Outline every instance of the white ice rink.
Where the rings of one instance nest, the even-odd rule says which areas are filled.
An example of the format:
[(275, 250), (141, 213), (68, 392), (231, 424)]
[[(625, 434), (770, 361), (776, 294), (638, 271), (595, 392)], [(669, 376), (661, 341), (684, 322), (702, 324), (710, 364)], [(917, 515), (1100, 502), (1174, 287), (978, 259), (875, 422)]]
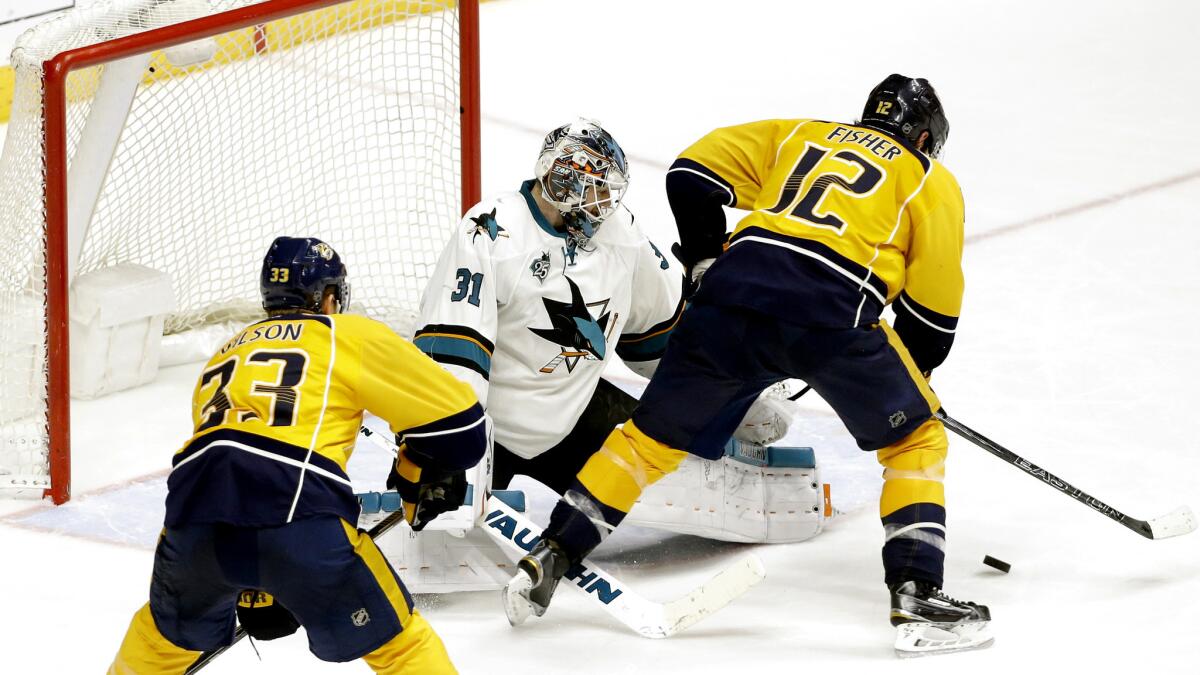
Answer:
[[(819, 3), (790, 1), (506, 0), (481, 7), (484, 192), (510, 190), (530, 174), (542, 133), (580, 113), (601, 120), (632, 157), (630, 207), (663, 248), (675, 237), (663, 192), (663, 173), (678, 151), (715, 126), (774, 117), (854, 120), (870, 87), (892, 71), (932, 79), (952, 125), (946, 161), (963, 187), (967, 205), (966, 298), (954, 351), (932, 380), (949, 414), (1136, 518), (1152, 518), (1185, 503), (1200, 508), (1200, 300), (1200, 138), (1195, 119), (1200, 106), (1200, 4), (1187, 0), (1155, 2), (968, 1)], [(855, 451), (828, 410), (811, 395), (790, 441), (813, 445), (829, 467), (835, 505), (850, 510), (817, 539), (797, 545), (747, 547), (635, 530), (612, 537), (597, 553), (615, 572), (651, 599), (671, 600), (751, 548), (766, 562), (767, 579), (734, 604), (679, 636), (655, 642), (632, 635), (564, 587), (546, 617), (515, 630), (507, 625), (495, 593), (418, 598), (463, 673), (919, 673), (923, 675), (1067, 671), (1152, 674), (1200, 672), (1200, 535), (1148, 541), (953, 436), (947, 474), (948, 525), (947, 592), (991, 605), (996, 643), (988, 650), (908, 661), (895, 659), (879, 553), (883, 535), (873, 503), (879, 480), (873, 455)], [(158, 382), (121, 397), (75, 406), (75, 498), (66, 508), (0, 500), (0, 673), (99, 673), (111, 660), (131, 615), (146, 599), (166, 466), (188, 432), (188, 399), (197, 364), (164, 370)], [(245, 641), (217, 660), (205, 673), (367, 672), (363, 664), (324, 665), (308, 654), (303, 636), (259, 644), (262, 664)], [(1013, 563), (1008, 576), (981, 565), (985, 553)]]

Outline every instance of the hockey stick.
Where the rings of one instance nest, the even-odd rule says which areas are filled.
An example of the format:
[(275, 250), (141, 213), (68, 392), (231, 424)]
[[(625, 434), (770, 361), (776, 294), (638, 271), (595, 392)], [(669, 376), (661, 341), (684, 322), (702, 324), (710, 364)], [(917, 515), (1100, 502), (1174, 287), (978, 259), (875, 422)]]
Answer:
[[(680, 599), (664, 604), (645, 599), (628, 588), (624, 583), (586, 559), (580, 565), (569, 570), (565, 578), (612, 616), (644, 637), (665, 638), (684, 630), (742, 595), (765, 577), (765, 570), (760, 559), (752, 554), (744, 557)], [(520, 513), (493, 494), (486, 494), (486, 514), (481, 525), (486, 533), (517, 558), (529, 552), (540, 538), (535, 533), (542, 529), (528, 520)], [(382, 448), (396, 453), (395, 443), (364, 427), (359, 434)]]
[(795, 394), (788, 397), (787, 400), (792, 401), (796, 401), (807, 393), (812, 388), (811, 385), (806, 385), (804, 388)]
[(947, 427), (960, 436), (1021, 470), (1141, 535), (1149, 539), (1162, 539), (1187, 534), (1197, 529), (1197, 518), (1188, 506), (1180, 506), (1171, 512), (1148, 521), (1132, 518), (1093, 497), (1063, 480), (974, 431), (946, 414), (943, 409), (934, 414)]
[[(236, 629), (231, 644), (212, 650), (204, 652), (195, 662), (184, 671), (184, 675), (192, 675), (203, 668), (218, 656), (247, 636), (245, 629), (239, 625)], [(402, 509), (388, 514), (385, 518), (367, 531), (367, 535), (374, 539), (382, 535), (404, 520), (404, 511)]]
[[(582, 593), (610, 615), (642, 636), (655, 639), (670, 637), (716, 612), (760, 582), (765, 576), (765, 569), (757, 556), (750, 553), (683, 597), (664, 604), (651, 601), (639, 595), (618, 579), (588, 559), (566, 571), (563, 581)], [(488, 496), (484, 530), (504, 548), (519, 557), (530, 551), (538, 541), (541, 529), (495, 496)]]

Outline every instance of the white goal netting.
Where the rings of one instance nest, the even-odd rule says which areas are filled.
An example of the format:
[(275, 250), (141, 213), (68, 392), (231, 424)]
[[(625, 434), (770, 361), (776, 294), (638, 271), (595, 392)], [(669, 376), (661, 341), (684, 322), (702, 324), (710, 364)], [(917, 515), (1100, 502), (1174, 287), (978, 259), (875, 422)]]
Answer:
[[(177, 333), (216, 322), (252, 320), (261, 314), (257, 275), (269, 243), (278, 235), (317, 236), (331, 243), (346, 260), (353, 288), (353, 309), (408, 331), (424, 284), (461, 212), (459, 16), (452, 1), (352, 0), (235, 30), (182, 46), (73, 71), (66, 80), (69, 236), (66, 254), (72, 278), (123, 263), (139, 264), (169, 275), (179, 309), (166, 318), (164, 333)], [(12, 57), (16, 78), (13, 110), (0, 165), (0, 348), (0, 487), (43, 488), (48, 480), (46, 373), (46, 305), (66, 300), (47, 296), (42, 66), (60, 52), (254, 5), (297, 6), (298, 0), (96, 0), (48, 20), (20, 37)]]

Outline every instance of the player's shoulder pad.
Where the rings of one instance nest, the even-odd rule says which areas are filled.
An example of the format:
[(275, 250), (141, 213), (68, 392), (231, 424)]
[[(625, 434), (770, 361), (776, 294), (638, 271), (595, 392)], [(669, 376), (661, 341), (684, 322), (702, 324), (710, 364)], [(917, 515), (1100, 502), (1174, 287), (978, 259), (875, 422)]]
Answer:
[(634, 246), (639, 245), (647, 239), (628, 207), (623, 203), (618, 205), (612, 214), (603, 222), (595, 239), (599, 243), (620, 246)]
[(328, 315), (333, 320), (337, 330), (342, 332), (345, 337), (358, 337), (371, 340), (402, 339), (397, 331), (382, 321), (361, 314), (347, 313)]
[(475, 205), (466, 213), (460, 223), (461, 230), (457, 234), (466, 245), (483, 249), (494, 255), (503, 255), (507, 251), (521, 248), (521, 244), (527, 237), (528, 226), (533, 222), (523, 195), (519, 192), (507, 192), (488, 197)]
[(935, 159), (930, 159), (931, 166), (927, 180), (927, 189), (946, 195), (956, 195), (961, 199), (962, 197), (961, 188), (956, 178), (950, 170), (943, 164), (939, 161)]

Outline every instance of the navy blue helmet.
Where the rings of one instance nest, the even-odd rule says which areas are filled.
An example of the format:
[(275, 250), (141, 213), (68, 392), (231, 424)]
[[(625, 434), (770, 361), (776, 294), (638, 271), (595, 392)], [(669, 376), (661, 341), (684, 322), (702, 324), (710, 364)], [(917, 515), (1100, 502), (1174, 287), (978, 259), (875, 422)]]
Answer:
[(301, 309), (317, 312), (321, 311), (322, 298), (326, 288), (333, 287), (339, 313), (349, 306), (350, 291), (346, 276), (346, 267), (332, 247), (317, 238), (278, 237), (273, 242), (263, 261), (260, 284), (264, 310)]
[(929, 137), (922, 148), (925, 153), (935, 158), (939, 157), (948, 136), (949, 125), (940, 102), (932, 85), (925, 78), (911, 78), (898, 74), (892, 74), (873, 89), (865, 105), (860, 124), (901, 136), (916, 144), (921, 132), (929, 132)]

